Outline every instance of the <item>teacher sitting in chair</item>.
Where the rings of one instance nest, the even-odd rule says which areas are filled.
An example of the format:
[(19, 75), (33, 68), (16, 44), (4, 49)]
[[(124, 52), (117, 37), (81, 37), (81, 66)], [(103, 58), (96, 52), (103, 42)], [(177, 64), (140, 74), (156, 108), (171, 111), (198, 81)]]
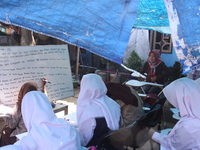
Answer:
[[(148, 57), (148, 61), (145, 62), (140, 72), (140, 73), (145, 75), (146, 77), (146, 81), (149, 82), (161, 84), (164, 84), (166, 77), (167, 77), (171, 74), (169, 69), (165, 64), (160, 58), (160, 52), (157, 50), (151, 50)], [(155, 86), (145, 85), (143, 88), (146, 94), (152, 93), (154, 94), (158, 94), (161, 90), (160, 88)]]

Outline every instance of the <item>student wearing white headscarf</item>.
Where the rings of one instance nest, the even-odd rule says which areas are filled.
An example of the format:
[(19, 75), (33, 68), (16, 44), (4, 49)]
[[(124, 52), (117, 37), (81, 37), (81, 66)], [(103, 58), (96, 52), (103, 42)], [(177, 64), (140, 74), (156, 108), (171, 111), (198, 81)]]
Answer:
[(181, 78), (176, 80), (164, 88), (163, 91), (168, 101), (175, 107), (180, 110), (180, 114), (181, 118), (174, 127), (169, 134), (164, 136), (159, 133), (156, 132), (151, 129), (149, 133), (150, 136), (153, 135), (152, 138), (154, 140), (161, 144), (161, 146), (168, 150), (195, 150), (200, 149), (200, 99), (199, 101), (200, 95), (200, 86), (194, 81), (188, 78)]
[[(90, 144), (93, 144), (98, 140), (99, 136), (96, 137), (96, 141), (95, 142), (91, 143), (91, 140), (95, 138), (94, 137), (98, 131), (94, 129), (96, 129), (96, 118), (105, 118), (105, 123), (110, 130), (115, 130), (119, 128), (120, 112), (120, 106), (113, 100), (106, 95), (107, 91), (105, 84), (100, 76), (96, 74), (88, 74), (83, 76), (81, 83), (80, 92), (78, 97), (77, 106), (77, 118), (79, 130), (82, 135), (82, 137), (81, 142), (83, 146), (90, 146)], [(90, 143), (89, 145), (87, 144)]]
[(7, 146), (0, 148), (0, 150), (12, 149), (31, 150), (82, 150), (78, 132), (76, 130), (69, 122), (63, 119), (57, 117), (53, 111), (52, 107), (49, 101), (49, 100), (44, 93), (38, 91), (34, 91), (26, 94), (23, 99), (22, 104), (22, 116), (28, 132), (28, 135), (22, 138), (18, 143), (20, 145)]

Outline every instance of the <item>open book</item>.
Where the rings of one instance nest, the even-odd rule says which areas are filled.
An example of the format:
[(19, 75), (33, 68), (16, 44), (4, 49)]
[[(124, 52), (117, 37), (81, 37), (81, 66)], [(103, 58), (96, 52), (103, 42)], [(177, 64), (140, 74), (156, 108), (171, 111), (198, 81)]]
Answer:
[(76, 112), (72, 113), (71, 113), (64, 116), (62, 118), (70, 122), (70, 124), (74, 126), (74, 127), (78, 127), (77, 117), (76, 116)]
[(0, 104), (0, 117), (6, 117), (7, 112), (8, 113), (11, 113), (13, 110), (13, 108), (6, 106), (2, 104)]

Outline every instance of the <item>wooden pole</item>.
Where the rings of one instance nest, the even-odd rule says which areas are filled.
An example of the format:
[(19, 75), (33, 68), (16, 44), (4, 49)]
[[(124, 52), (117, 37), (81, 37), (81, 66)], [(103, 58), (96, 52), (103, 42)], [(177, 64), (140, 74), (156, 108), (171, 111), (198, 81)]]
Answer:
[(77, 47), (77, 52), (76, 65), (76, 79), (78, 80), (79, 77), (78, 76), (79, 62), (79, 57), (80, 51), (80, 47)]

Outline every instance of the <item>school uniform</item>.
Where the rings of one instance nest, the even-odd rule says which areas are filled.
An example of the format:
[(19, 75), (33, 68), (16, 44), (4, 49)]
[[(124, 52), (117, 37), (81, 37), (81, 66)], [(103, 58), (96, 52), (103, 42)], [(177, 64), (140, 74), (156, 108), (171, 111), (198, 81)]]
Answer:
[[(82, 135), (81, 142), (83, 146), (91, 146), (87, 144), (92, 140), (93, 140), (94, 136), (99, 131), (94, 129), (96, 129), (97, 122), (96, 119), (99, 118), (105, 118), (106, 124), (105, 128), (104, 132), (108, 128), (110, 130), (115, 130), (119, 128), (120, 112), (120, 106), (114, 101), (106, 95), (107, 91), (105, 84), (100, 76), (96, 74), (86, 74), (88, 75), (84, 75), (81, 82), (80, 91), (78, 98), (77, 105), (77, 113), (78, 129)], [(97, 144), (99, 138), (105, 133), (103, 132), (102, 131), (102, 135), (100, 134), (96, 137), (96, 142)]]
[(17, 150), (80, 150), (84, 149), (81, 145), (80, 141), (79, 134), (75, 128), (67, 121), (63, 119), (57, 117), (53, 111), (52, 107), (49, 101), (49, 100), (44, 93), (37, 91), (31, 91), (33, 92), (28, 92), (24, 97), (22, 101), (22, 116), (28, 132), (27, 136), (25, 136), (19, 141), (14, 145), (10, 146), (7, 146), (0, 148), (0, 150), (12, 150), (10, 149)]
[(200, 149), (200, 125), (199, 127), (200, 121), (200, 103), (199, 99), (200, 95), (200, 86), (193, 81), (193, 80), (186, 78), (181, 78), (174, 81), (163, 89), (164, 94), (169, 102), (175, 107), (180, 110), (180, 114), (181, 118), (176, 124), (169, 134), (167, 135), (162, 135), (156, 131), (151, 138), (161, 144), (161, 146), (168, 150), (195, 150)]

